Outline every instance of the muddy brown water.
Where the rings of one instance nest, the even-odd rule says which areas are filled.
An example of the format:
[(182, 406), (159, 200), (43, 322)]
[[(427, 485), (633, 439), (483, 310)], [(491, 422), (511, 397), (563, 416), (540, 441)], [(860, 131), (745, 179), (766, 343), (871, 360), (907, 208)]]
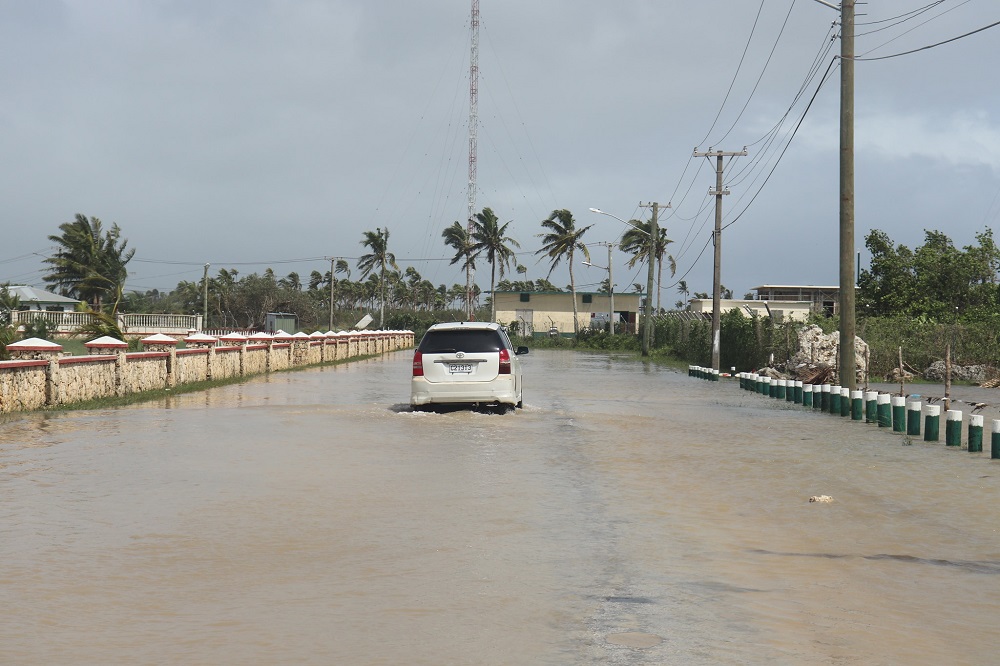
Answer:
[[(124, 409), (19, 416), (0, 422), (0, 664), (996, 664), (1000, 635), (1000, 472), (987, 453), (979, 454), (905, 439), (885, 431), (627, 359), (539, 350), (525, 358), (525, 409), (503, 416), (465, 411), (441, 414), (411, 413), (407, 407), (410, 353), (328, 369), (289, 373)], [(809, 503), (809, 497), (826, 494), (834, 503)]]

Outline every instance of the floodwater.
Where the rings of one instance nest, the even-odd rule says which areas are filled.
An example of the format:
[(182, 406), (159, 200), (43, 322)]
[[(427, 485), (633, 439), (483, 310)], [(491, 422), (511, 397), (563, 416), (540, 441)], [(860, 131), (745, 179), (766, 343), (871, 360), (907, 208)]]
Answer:
[[(513, 414), (411, 413), (407, 405), (410, 353), (325, 369), (288, 373), (124, 409), (18, 416), (0, 423), (0, 663), (7, 664), (924, 664), (997, 664), (1000, 645), (1000, 473), (988, 453), (980, 454), (907, 439), (876, 428), (629, 360), (582, 353), (536, 351), (525, 358), (525, 408)], [(815, 495), (832, 495), (833, 503), (808, 502)]]

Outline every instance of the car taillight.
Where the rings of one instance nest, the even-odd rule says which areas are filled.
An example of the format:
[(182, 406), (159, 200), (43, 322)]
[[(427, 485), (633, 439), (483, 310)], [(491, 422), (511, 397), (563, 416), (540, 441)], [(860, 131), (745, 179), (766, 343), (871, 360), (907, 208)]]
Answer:
[(422, 353), (418, 351), (414, 351), (412, 375), (414, 377), (420, 377), (424, 376), (422, 361)]
[(506, 348), (502, 348), (499, 353), (499, 374), (511, 374), (511, 364), (509, 352)]

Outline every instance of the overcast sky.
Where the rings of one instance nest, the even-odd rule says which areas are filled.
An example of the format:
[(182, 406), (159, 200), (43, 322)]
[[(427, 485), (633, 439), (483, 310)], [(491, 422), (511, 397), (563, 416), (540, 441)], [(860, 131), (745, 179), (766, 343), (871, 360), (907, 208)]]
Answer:
[[(271, 267), (279, 276), (329, 270), (329, 257), (358, 258), (363, 231), (387, 227), (397, 260), (437, 284), (465, 283), (440, 237), (445, 226), (467, 217), (470, 30), (469, 0), (0, 0), (0, 166), (0, 282), (44, 286), (42, 258), (54, 247), (46, 238), (79, 213), (119, 225), (135, 252), (127, 288), (171, 290), (181, 280), (198, 281), (205, 263), (247, 274)], [(840, 13), (813, 0), (481, 0), (477, 210), (489, 205), (509, 225), (531, 279), (545, 277), (549, 267), (538, 259), (540, 223), (553, 209), (569, 208), (591, 243), (618, 240), (624, 225), (587, 209), (594, 206), (625, 219), (650, 217), (640, 203), (673, 204), (659, 219), (668, 230), (679, 274), (663, 284), (665, 304), (678, 299), (676, 280), (684, 278), (692, 291), (711, 292), (714, 162), (691, 156), (694, 148), (749, 152), (726, 165), (723, 231), (722, 282), (738, 296), (760, 284), (838, 284), (839, 69), (834, 66), (789, 146), (789, 138), (839, 48), (834, 23)], [(864, 237), (873, 227), (912, 247), (922, 244), (924, 229), (942, 230), (960, 247), (1000, 221), (1000, 26), (912, 55), (856, 63), (856, 243), (865, 267)], [(960, 36), (1000, 20), (997, 0), (875, 0), (858, 8), (857, 53), (868, 58), (897, 54)], [(622, 292), (646, 275), (615, 254), (615, 281)], [(605, 271), (578, 266), (578, 288), (596, 289)], [(607, 263), (606, 249), (594, 246), (594, 263)], [(551, 279), (564, 286), (569, 278), (562, 266)], [(488, 268), (483, 265), (478, 283), (488, 289)]]

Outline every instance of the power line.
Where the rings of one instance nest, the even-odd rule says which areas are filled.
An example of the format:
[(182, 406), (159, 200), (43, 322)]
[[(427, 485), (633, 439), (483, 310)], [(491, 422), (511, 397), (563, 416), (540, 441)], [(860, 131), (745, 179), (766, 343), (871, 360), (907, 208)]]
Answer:
[(873, 61), (882, 60), (899, 57), (927, 50), (959, 40), (1000, 25), (1000, 20), (993, 23), (956, 37), (915, 49), (903, 52), (885, 56), (864, 58), (866, 57), (855, 57), (854, 61)]

